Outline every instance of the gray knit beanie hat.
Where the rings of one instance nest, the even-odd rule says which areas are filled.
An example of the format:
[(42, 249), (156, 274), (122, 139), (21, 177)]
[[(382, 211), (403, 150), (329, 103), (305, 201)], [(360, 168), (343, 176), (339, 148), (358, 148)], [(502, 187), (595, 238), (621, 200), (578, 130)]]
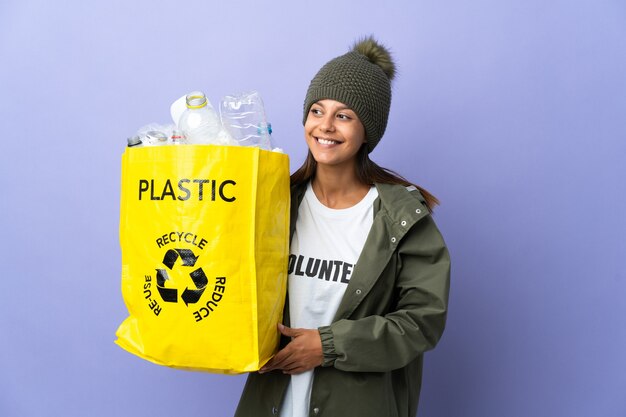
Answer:
[(386, 128), (391, 101), (391, 80), (395, 77), (396, 68), (389, 51), (371, 36), (356, 42), (349, 52), (330, 61), (323, 66), (311, 81), (305, 98), (303, 123), (305, 123), (311, 106), (319, 100), (330, 99), (341, 102), (349, 107), (357, 114), (365, 129), (368, 152), (372, 151), (378, 143), (383, 135)]

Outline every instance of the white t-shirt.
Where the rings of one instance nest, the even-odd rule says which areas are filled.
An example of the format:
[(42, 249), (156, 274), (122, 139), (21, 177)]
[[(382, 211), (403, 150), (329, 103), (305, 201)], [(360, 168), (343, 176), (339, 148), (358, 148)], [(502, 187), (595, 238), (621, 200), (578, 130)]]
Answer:
[[(330, 325), (343, 296), (355, 265), (373, 223), (373, 203), (378, 195), (376, 188), (372, 187), (363, 199), (354, 206), (344, 209), (332, 209), (325, 206), (318, 200), (309, 183), (303, 199), (299, 207), (297, 222), (290, 249), (288, 282), (290, 323), (292, 328), (316, 329), (321, 326)], [(280, 417), (308, 417), (313, 374), (313, 370), (297, 375), (292, 375), (281, 409)]]

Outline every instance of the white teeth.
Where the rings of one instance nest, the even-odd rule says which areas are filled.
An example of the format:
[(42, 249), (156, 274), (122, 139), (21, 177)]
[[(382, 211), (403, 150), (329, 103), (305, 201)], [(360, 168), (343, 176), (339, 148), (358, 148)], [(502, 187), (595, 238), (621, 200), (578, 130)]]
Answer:
[(318, 142), (322, 144), (326, 144), (328, 145), (335, 144), (339, 143), (339, 142), (331, 140), (324, 139), (320, 138), (318, 138)]

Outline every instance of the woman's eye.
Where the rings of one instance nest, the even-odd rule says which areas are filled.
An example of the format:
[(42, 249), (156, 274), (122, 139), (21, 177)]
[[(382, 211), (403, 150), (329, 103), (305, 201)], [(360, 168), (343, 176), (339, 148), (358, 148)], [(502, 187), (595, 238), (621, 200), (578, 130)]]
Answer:
[(317, 115), (321, 114), (321, 110), (313, 108), (313, 109), (310, 110), (311, 113), (315, 115)]
[(337, 117), (338, 118), (342, 120), (349, 120), (350, 118), (351, 117), (346, 114), (338, 114)]

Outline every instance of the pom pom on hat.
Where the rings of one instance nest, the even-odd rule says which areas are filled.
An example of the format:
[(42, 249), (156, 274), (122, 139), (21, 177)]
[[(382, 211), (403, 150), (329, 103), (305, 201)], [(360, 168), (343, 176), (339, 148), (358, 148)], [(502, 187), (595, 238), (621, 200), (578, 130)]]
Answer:
[(333, 59), (324, 65), (311, 81), (305, 98), (303, 124), (306, 120), (309, 110), (313, 103), (325, 99), (332, 99), (343, 103), (351, 108), (357, 115), (365, 128), (368, 151), (371, 152), (379, 142), (385, 131), (391, 102), (391, 81), (396, 73), (396, 67), (389, 50), (379, 43), (371, 35), (356, 42), (348, 53)]
[(380, 67), (390, 80), (393, 80), (396, 74), (396, 67), (394, 62), (388, 49), (378, 42), (371, 36), (360, 39), (361, 40), (355, 42), (352, 48), (352, 51), (357, 52), (364, 56), (372, 63)]

